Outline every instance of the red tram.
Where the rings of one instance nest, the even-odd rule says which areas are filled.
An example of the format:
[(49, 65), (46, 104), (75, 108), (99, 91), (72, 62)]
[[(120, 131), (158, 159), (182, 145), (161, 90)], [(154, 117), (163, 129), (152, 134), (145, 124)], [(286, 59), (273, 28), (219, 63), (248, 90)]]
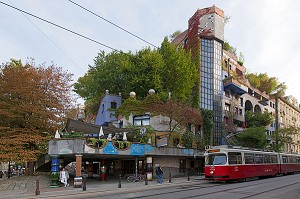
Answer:
[(293, 154), (289, 154), (273, 152), (251, 150), (240, 148), (236, 148), (228, 146), (217, 146), (207, 150), (205, 154), (205, 180), (224, 181), (248, 179), (257, 177), (268, 176), (275, 176), (281, 174), (295, 173), (300, 171), (300, 155)]

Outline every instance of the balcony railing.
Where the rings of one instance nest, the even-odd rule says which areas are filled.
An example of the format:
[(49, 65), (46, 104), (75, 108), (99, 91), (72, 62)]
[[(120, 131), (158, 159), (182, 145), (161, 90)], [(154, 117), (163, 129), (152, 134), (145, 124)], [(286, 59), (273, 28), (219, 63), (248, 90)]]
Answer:
[(224, 86), (225, 89), (229, 89), (235, 93), (239, 94), (240, 95), (245, 94), (243, 93), (247, 93), (248, 88), (244, 85), (239, 82), (238, 80), (231, 76), (232, 77), (229, 77), (223, 80)]

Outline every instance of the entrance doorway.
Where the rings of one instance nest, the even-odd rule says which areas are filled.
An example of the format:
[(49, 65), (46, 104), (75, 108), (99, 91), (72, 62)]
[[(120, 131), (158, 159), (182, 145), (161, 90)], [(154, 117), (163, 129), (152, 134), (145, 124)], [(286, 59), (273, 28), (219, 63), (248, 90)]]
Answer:
[[(136, 165), (134, 164), (136, 164), (135, 160), (126, 160), (122, 161), (122, 175), (131, 174), (135, 174), (136, 170)], [(146, 170), (146, 161), (144, 160), (138, 160), (137, 165), (137, 172), (141, 174), (144, 174)]]

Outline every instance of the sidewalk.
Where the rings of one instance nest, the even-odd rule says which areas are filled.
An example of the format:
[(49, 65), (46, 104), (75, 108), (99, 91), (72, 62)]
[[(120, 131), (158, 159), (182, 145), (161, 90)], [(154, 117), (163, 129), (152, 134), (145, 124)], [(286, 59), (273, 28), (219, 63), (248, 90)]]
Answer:
[[(130, 183), (125, 179), (121, 179), (121, 188), (118, 188), (119, 180), (117, 179), (110, 179), (106, 181), (100, 181), (96, 179), (92, 179), (88, 178), (86, 185), (86, 192), (81, 188), (74, 188), (72, 178), (70, 181), (70, 187), (49, 188), (50, 182), (50, 176), (46, 175), (42, 175), (38, 176), (23, 176), (13, 177), (9, 179), (5, 178), (0, 179), (0, 198), (3, 199), (20, 198), (24, 199), (35, 198), (72, 198), (75, 194), (76, 196), (81, 195), (86, 197), (90, 194), (97, 192), (102, 194), (100, 195), (108, 195), (112, 193), (122, 193), (135, 191), (140, 190), (144, 190), (162, 188), (168, 186), (176, 186), (180, 184), (184, 185), (198, 183), (203, 180), (204, 176), (191, 176), (189, 182), (187, 177), (173, 178), (171, 183), (168, 182), (168, 179), (164, 179), (164, 184), (157, 184), (156, 180), (148, 181), (148, 185), (145, 185), (145, 182), (140, 182)], [(36, 180), (39, 179), (40, 195), (35, 196), (36, 186)]]

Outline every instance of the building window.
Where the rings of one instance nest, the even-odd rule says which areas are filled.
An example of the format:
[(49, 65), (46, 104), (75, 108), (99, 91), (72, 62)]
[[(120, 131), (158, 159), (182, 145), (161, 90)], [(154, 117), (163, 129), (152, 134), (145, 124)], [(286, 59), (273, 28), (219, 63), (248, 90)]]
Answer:
[(242, 109), (239, 109), (239, 115), (241, 115), (242, 117), (243, 113)]
[(150, 124), (150, 116), (148, 115), (141, 115), (139, 116), (134, 116), (133, 118), (133, 122), (134, 126), (149, 126)]
[(230, 111), (230, 104), (226, 103), (225, 104), (225, 108), (224, 106), (225, 111)]
[(187, 131), (192, 131), (192, 124), (189, 123), (187, 126)]
[(230, 93), (227, 89), (225, 92), (225, 96), (228, 97), (230, 97)]
[(243, 98), (240, 98), (240, 106), (243, 107)]
[(229, 123), (229, 118), (228, 117), (224, 117), (224, 123), (227, 124)]
[(117, 109), (117, 103), (115, 102), (111, 102), (111, 109)]
[(235, 107), (235, 112), (236, 116), (238, 113), (238, 109), (239, 108)]
[(179, 173), (183, 173), (186, 172), (186, 160), (182, 159), (181, 159), (179, 163)]
[(187, 38), (183, 40), (183, 45), (187, 45), (188, 41), (188, 38)]

